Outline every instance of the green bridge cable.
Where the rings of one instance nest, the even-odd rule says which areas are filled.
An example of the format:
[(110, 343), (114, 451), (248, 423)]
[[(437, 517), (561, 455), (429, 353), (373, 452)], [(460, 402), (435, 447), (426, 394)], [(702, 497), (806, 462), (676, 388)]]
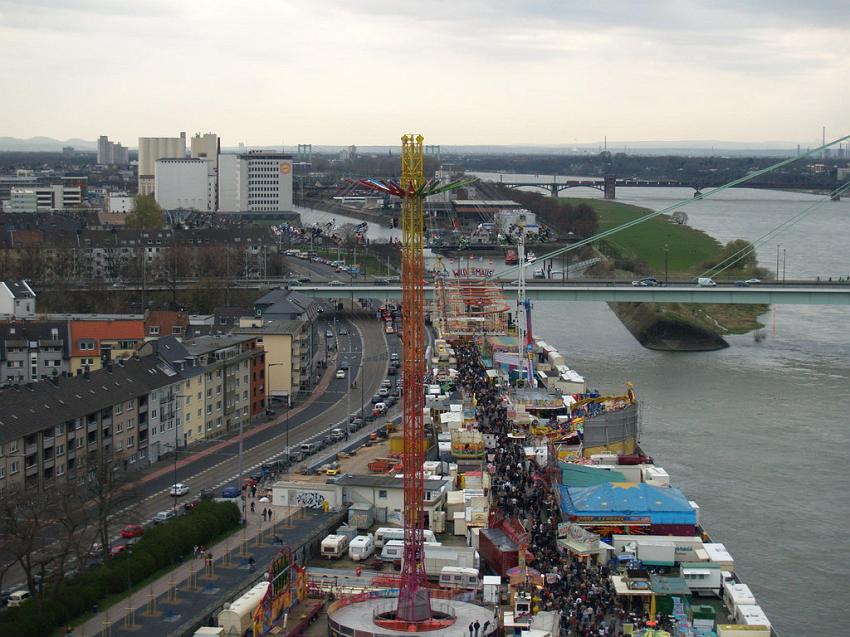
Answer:
[[(674, 210), (688, 205), (697, 199), (704, 199), (769, 173), (804, 158), (821, 152), (836, 144), (850, 140), (849, 134), (803, 153), (776, 163), (765, 168), (746, 175), (702, 194), (702, 196), (683, 200), (658, 211), (653, 212), (562, 248), (553, 251), (537, 258), (541, 262), (567, 253), (659, 216), (666, 214)], [(500, 272), (498, 277), (516, 272), (519, 268), (518, 264)]]
[(811, 204), (798, 213), (761, 236), (711, 268), (702, 273), (699, 277), (709, 277), (716, 276), (727, 270), (773, 237), (800, 221), (812, 212), (839, 196), (850, 190), (850, 182), (847, 182), (827, 195)]

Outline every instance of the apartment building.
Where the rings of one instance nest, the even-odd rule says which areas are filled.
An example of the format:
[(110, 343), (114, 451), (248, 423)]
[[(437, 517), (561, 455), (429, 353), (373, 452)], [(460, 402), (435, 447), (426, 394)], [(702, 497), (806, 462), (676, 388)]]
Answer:
[(70, 371), (70, 357), (67, 321), (21, 321), (14, 320), (0, 322), (0, 385), (24, 384), (66, 374)]
[[(84, 480), (93, 468), (105, 464), (124, 471), (147, 466), (152, 423), (156, 423), (157, 431), (162, 420), (162, 394), (173, 395), (178, 378), (172, 369), (155, 356), (118, 361), (98, 371), (87, 371), (0, 391), (0, 491), (19, 488), (45, 490), (67, 482), (74, 483)], [(158, 397), (156, 401), (151, 400), (152, 394)]]
[(264, 320), (260, 318), (246, 317), (239, 320), (239, 326), (233, 329), (233, 335), (254, 336), (263, 347), (265, 352), (265, 367), (266, 393), (269, 400), (285, 402), (291, 405), (296, 399), (299, 392), (307, 390), (310, 386), (311, 376), (315, 373), (314, 362), (311, 358), (310, 323), (306, 321), (292, 320)]
[(110, 318), (95, 316), (85, 319), (75, 318), (70, 321), (69, 335), (71, 347), (70, 372), (75, 375), (78, 370), (86, 369), (93, 371), (102, 368), (107, 362), (133, 356), (145, 337), (145, 323), (144, 319), (110, 317)]
[[(260, 370), (265, 368), (265, 353), (255, 337), (238, 335), (228, 336), (202, 336), (182, 343), (189, 354), (204, 369), (204, 399), (205, 437), (214, 437), (229, 433), (249, 424), (251, 416), (252, 404), (259, 400), (261, 404), (265, 401), (265, 377), (252, 380), (252, 372), (256, 369), (254, 359), (260, 358)], [(252, 381), (260, 388), (256, 393), (252, 391)]]
[(219, 155), (218, 202), (219, 210), (226, 211), (271, 212), (292, 211), (293, 191), (292, 156), (287, 154), (270, 152), (253, 151), (248, 153), (233, 155)]

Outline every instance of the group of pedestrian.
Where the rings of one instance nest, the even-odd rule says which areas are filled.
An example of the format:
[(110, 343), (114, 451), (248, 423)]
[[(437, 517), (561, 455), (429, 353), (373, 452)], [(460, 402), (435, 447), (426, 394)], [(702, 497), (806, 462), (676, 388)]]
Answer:
[[(488, 469), (492, 476), (490, 491), (491, 500), (508, 520), (515, 519), (527, 531), (529, 559), (525, 563), (546, 577), (546, 586), (532, 590), (540, 610), (554, 611), (560, 614), (561, 635), (573, 637), (612, 637), (621, 635), (626, 612), (616, 595), (610, 579), (609, 566), (585, 563), (557, 547), (557, 529), (560, 518), (559, 506), (545, 469), (526, 456), (522, 439), (513, 439), (508, 436), (515, 426), (508, 416), (507, 404), (502, 400), (504, 389), (487, 376), (477, 348), (473, 345), (459, 345), (455, 350), (458, 366), (458, 382), (467, 396), (473, 396), (480, 432), (496, 437), (495, 449), (488, 450)], [(472, 637), (474, 625), (469, 625)]]

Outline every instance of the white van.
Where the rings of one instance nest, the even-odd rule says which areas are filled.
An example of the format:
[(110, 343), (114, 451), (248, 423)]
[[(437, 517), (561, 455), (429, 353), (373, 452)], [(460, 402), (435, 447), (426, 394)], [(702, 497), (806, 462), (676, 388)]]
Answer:
[(715, 287), (717, 284), (711, 278), (707, 277), (699, 277), (697, 283), (699, 287)]
[[(395, 527), (380, 527), (375, 533), (375, 547), (381, 548), (390, 540), (404, 540), (404, 532), (403, 528)], [(423, 538), (425, 542), (436, 543), (437, 541), (433, 532), (429, 529), (423, 529)]]
[(7, 601), (7, 607), (16, 607), (21, 605), (26, 601), (31, 599), (31, 593), (27, 590), (19, 590), (12, 593), (9, 597)]
[(374, 553), (375, 545), (374, 537), (371, 533), (366, 535), (358, 535), (351, 541), (348, 550), (349, 557), (353, 562), (362, 561), (367, 559)]
[(344, 556), (349, 544), (349, 536), (332, 534), (327, 536), (322, 540), (321, 547), (321, 557), (328, 559), (339, 559)]

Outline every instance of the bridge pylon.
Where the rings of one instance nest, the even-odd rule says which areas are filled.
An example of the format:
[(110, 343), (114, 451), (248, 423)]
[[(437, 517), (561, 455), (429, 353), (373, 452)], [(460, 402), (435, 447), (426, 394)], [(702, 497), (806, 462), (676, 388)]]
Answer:
[(616, 197), (616, 175), (606, 175), (604, 178), (604, 200), (614, 200)]

